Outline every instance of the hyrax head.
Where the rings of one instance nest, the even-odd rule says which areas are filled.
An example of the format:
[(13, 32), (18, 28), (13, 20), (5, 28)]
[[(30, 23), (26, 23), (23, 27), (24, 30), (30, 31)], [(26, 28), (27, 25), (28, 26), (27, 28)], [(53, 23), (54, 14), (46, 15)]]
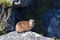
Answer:
[(32, 29), (34, 27), (35, 21), (34, 19), (30, 19), (29, 22), (29, 24), (31, 28), (29, 29)]

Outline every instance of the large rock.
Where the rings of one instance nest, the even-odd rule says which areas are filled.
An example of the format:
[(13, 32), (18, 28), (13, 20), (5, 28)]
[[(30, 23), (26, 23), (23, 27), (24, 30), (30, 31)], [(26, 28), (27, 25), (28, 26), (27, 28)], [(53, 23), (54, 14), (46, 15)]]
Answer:
[(55, 16), (54, 14), (56, 11), (56, 9), (48, 9), (46, 13), (44, 15), (42, 19), (42, 27), (44, 30), (43, 29), (44, 33), (44, 36), (47, 36), (47, 32), (48, 26), (50, 22), (50, 19)]
[(47, 32), (48, 30), (48, 35), (52, 37), (53, 36), (59, 38), (60, 38), (59, 34), (60, 36), (60, 12), (56, 12), (58, 13), (55, 13), (55, 17), (51, 18), (50, 21), (48, 28), (48, 29)]
[(57, 9), (49, 9), (45, 15), (43, 19), (43, 26), (45, 30), (45, 36), (54, 37), (60, 38), (60, 8), (59, 10)]
[(11, 32), (5, 35), (0, 36), (0, 40), (54, 40), (52, 39), (47, 37), (43, 37), (43, 36), (38, 34), (34, 32), (29, 31), (29, 32), (22, 33), (18, 33), (14, 31), (15, 32)]

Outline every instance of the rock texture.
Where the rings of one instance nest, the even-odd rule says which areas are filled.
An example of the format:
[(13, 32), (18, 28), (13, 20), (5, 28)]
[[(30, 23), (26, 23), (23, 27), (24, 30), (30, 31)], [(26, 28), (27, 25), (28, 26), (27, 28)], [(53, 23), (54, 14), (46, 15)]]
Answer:
[(22, 33), (18, 33), (14, 31), (15, 32), (11, 32), (5, 35), (1, 35), (0, 38), (0, 40), (54, 40), (52, 39), (47, 37), (43, 37), (43, 36), (38, 34), (34, 32), (29, 31), (29, 32)]
[(60, 38), (60, 9), (48, 9), (48, 10), (44, 16), (43, 23), (44, 21), (43, 26), (44, 30), (45, 28), (45, 36), (54, 37)]

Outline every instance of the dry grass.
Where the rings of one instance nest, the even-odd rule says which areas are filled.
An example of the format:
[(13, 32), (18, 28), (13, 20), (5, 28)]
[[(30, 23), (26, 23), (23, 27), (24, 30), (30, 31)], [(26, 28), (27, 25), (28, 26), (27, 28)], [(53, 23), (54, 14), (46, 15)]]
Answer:
[(5, 9), (5, 5), (3, 3), (2, 8), (2, 10), (0, 14), (0, 34), (5, 32), (4, 31), (4, 30), (7, 25), (8, 25), (7, 22), (8, 19), (11, 14), (11, 8), (7, 9), (8, 11), (8, 15), (6, 14)]

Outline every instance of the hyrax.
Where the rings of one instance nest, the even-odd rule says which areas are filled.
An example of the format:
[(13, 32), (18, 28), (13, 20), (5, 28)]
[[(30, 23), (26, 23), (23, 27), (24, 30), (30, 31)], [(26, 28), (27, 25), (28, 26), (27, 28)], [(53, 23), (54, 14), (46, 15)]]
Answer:
[(16, 25), (16, 32), (22, 32), (27, 31), (32, 29), (34, 25), (35, 24), (34, 19), (30, 19), (29, 21), (19, 21)]

